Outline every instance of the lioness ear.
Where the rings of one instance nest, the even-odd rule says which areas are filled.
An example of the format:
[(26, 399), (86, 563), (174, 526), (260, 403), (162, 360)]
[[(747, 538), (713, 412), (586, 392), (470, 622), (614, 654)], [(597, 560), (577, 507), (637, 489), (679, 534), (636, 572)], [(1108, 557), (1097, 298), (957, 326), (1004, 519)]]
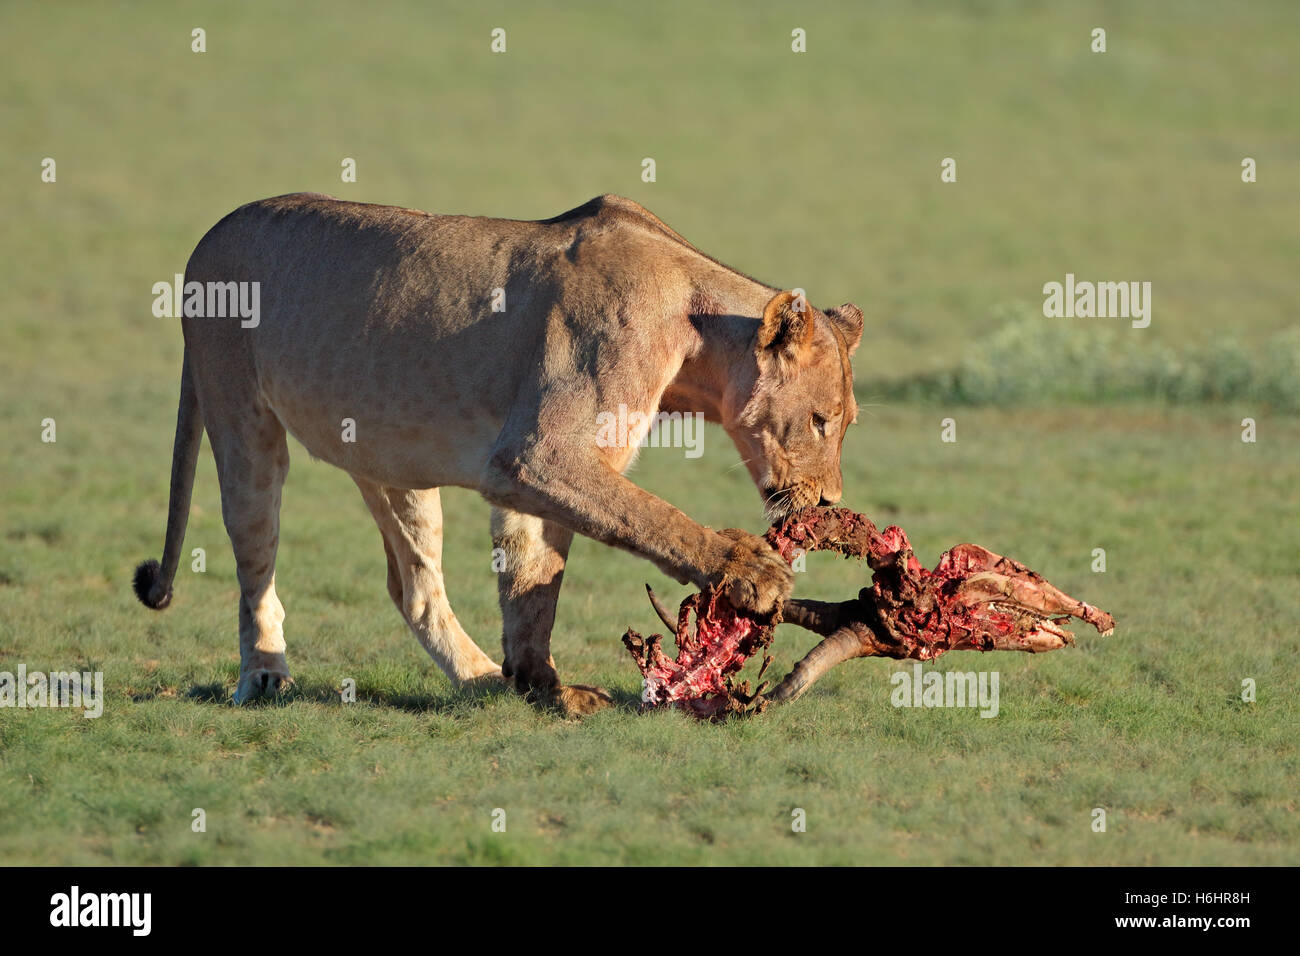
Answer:
[(851, 303), (846, 303), (838, 307), (826, 310), (825, 314), (836, 326), (844, 336), (847, 344), (849, 355), (853, 354), (860, 343), (864, 327), (862, 311), (855, 305)]
[(774, 296), (765, 307), (757, 334), (756, 351), (761, 356), (764, 352), (786, 358), (795, 358), (807, 349), (812, 340), (815, 328), (812, 310), (805, 297), (790, 291), (784, 291)]

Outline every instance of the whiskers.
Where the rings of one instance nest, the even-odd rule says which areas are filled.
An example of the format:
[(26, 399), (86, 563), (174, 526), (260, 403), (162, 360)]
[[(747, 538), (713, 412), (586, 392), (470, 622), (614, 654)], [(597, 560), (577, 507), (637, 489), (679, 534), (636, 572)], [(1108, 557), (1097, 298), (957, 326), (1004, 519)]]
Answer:
[(775, 523), (781, 520), (794, 511), (793, 498), (796, 488), (788, 488), (783, 490), (779, 490), (764, 498), (764, 506), (765, 516), (769, 523)]

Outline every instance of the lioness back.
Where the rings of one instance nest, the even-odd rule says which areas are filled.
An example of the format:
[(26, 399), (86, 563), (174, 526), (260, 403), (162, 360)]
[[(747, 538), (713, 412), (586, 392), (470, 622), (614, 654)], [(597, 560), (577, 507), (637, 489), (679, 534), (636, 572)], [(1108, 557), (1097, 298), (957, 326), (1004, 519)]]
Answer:
[[(261, 311), (255, 328), (191, 317), (183, 322), (201, 392), (248, 378), (290, 432), (317, 457), (379, 481), (400, 485), (429, 480), (400, 461), (378, 462), (360, 453), (363, 441), (382, 448), (420, 447), (423, 462), (431, 450), (443, 469), (439, 483), (473, 486), (483, 465), (483, 455), (543, 363), (579, 386), (583, 374), (603, 362), (602, 350), (642, 350), (651, 362), (664, 335), (682, 332), (701, 271), (714, 272), (720, 296), (736, 280), (752, 298), (752, 282), (714, 263), (648, 212), (629, 200), (603, 196), (549, 220), (527, 221), (426, 213), (404, 208), (344, 201), (302, 192), (251, 203), (226, 216), (203, 237), (187, 265), (186, 282), (257, 282)], [(358, 440), (340, 444), (341, 422), (354, 420)]]

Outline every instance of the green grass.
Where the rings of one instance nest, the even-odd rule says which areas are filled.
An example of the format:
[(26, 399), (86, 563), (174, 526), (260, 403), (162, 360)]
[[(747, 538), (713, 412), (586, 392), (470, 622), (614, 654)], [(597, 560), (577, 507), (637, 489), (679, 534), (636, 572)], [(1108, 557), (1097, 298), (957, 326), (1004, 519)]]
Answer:
[(1129, 330), (1105, 325), (1082, 329), (1048, 319), (1025, 309), (1001, 309), (1007, 321), (984, 339), (970, 343), (956, 368), (881, 381), (857, 383), (860, 391), (896, 400), (965, 405), (1015, 405), (1023, 403), (1152, 401), (1165, 403), (1234, 402), (1254, 409), (1294, 414), (1300, 411), (1300, 325), (1289, 328), (1252, 347), (1244, 347), (1237, 336), (1227, 334), (1205, 345), (1178, 349), (1151, 340), (1123, 341)]
[[(638, 678), (617, 637), (626, 626), (651, 627), (639, 582), (680, 593), (640, 561), (581, 540), (574, 549), (553, 645), (566, 677), (611, 686), (623, 706), (578, 724), (560, 722), (509, 696), (458, 696), (424, 656), (386, 599), (380, 540), (347, 476), (298, 453), (286, 495), (279, 580), (298, 691), (284, 703), (236, 709), (224, 702), (236, 674), (233, 567), (220, 530), (213, 466), (202, 461), (188, 546), (208, 548), (207, 573), (182, 571), (173, 608), (158, 616), (138, 607), (125, 584), (132, 562), (157, 548), (165, 435), (72, 434), (22, 460), (31, 488), (59, 486), (63, 501), (84, 503), (54, 517), (34, 493), (8, 523), (0, 652), (33, 668), (103, 668), (109, 691), (104, 717), (92, 721), (66, 712), (0, 710), (0, 841), (8, 860), (152, 862), (858, 862), (1295, 863), (1295, 775), (1297, 564), (1295, 485), (1300, 422), (1270, 419), (1255, 446), (1238, 441), (1238, 409), (1125, 413), (1083, 408), (1019, 412), (881, 407), (852, 435), (845, 467), (853, 507), (906, 527), (925, 561), (959, 540), (974, 539), (1025, 560), (1068, 591), (1114, 611), (1120, 627), (1111, 639), (1083, 633), (1077, 647), (1048, 656), (951, 654), (939, 668), (998, 670), (1002, 712), (991, 721), (970, 710), (895, 710), (889, 705), (891, 662), (847, 663), (794, 705), (718, 728), (672, 715), (635, 716)], [(756, 495), (720, 453), (689, 462), (676, 451), (647, 449), (636, 477), (714, 525), (754, 524)], [(485, 505), (467, 492), (448, 492), (448, 586), (466, 627), (494, 651), (497, 632)], [(866, 576), (862, 566), (817, 555), (799, 592), (828, 598), (853, 593)], [(776, 666), (785, 670), (812, 642), (803, 632), (781, 629)], [(117, 477), (66, 465), (63, 458), (116, 460)], [(340, 704), (336, 690), (348, 676), (357, 681), (358, 703)], [(956, 417), (959, 442), (939, 442), (939, 418)], [(1091, 808), (1108, 809), (1108, 833), (1090, 832)], [(189, 832), (194, 807), (208, 811), (208, 833)], [(790, 832), (793, 807), (808, 811), (808, 832)], [(1107, 549), (1107, 572), (1090, 572), (1093, 547)], [(1258, 682), (1257, 703), (1239, 701), (1244, 677)], [(507, 810), (507, 833), (490, 831), (494, 808)], [(711, 429), (705, 449), (726, 439)]]
[[(1293, 4), (958, 5), (575, 5), (559, 12), (519, 5), (335, 7), (305, 16), (258, 5), (9, 4), (0, 13), (5, 230), (0, 237), (0, 669), (102, 669), (108, 694), (104, 716), (0, 708), (0, 858), (9, 863), (1300, 863), (1297, 785), (1300, 425), (1287, 363), (1296, 321), (1300, 146), (1293, 80), (1300, 12)], [(853, 299), (868, 315), (858, 366), (863, 419), (845, 444), (846, 505), (906, 528), (923, 561), (966, 539), (1018, 558), (1118, 618), (1118, 632), (1048, 656), (950, 654), (937, 668), (1000, 671), (1001, 714), (891, 708), (890, 661), (849, 662), (794, 705), (717, 727), (633, 710), (640, 683), (618, 635), (653, 625), (640, 583), (680, 596), (648, 563), (576, 541), (555, 630), (554, 655), (566, 679), (610, 686), (619, 708), (567, 724), (508, 695), (457, 695), (414, 642), (385, 594), (382, 543), (350, 479), (293, 447), (277, 576), (297, 690), (283, 701), (234, 709), (237, 593), (210, 454), (202, 455), (186, 547), (206, 549), (206, 573), (182, 565), (172, 609), (157, 615), (138, 606), (127, 583), (135, 564), (161, 547), (181, 342), (174, 323), (150, 316), (150, 285), (180, 270), (199, 235), (238, 203), (299, 188), (442, 211), (545, 217), (607, 190), (636, 197), (707, 251), (770, 282), (804, 286), (818, 305)], [(702, 459), (647, 448), (632, 477), (706, 524), (760, 529), (759, 500), (721, 432), (709, 430)], [(466, 491), (446, 491), (448, 589), (465, 629), (500, 656), (486, 504)], [(1043, 284), (1065, 275), (1154, 282), (1151, 328), (1035, 318)], [(865, 582), (865, 568), (819, 555), (799, 583), (801, 595), (841, 599)], [(783, 627), (776, 646), (778, 673), (809, 648), (811, 636)], [(1092, 26), (1108, 27), (1110, 53), (1086, 52)], [(486, 53), (491, 27), (508, 29), (509, 54)], [(337, 181), (342, 157), (357, 157), (360, 183)], [(958, 158), (958, 184), (938, 182), (941, 157)], [(1243, 155), (1260, 160), (1260, 182), (1239, 182)], [(792, 27), (808, 30), (809, 54), (788, 53)], [(189, 53), (189, 30), (206, 27), (209, 53)], [(58, 159), (58, 183), (39, 183), (41, 157)], [(658, 183), (639, 181), (642, 157), (657, 158)], [(338, 702), (343, 679), (357, 681), (358, 703)], [(1242, 418), (1257, 419), (1258, 442), (1240, 441)], [(44, 417), (57, 419), (57, 443), (39, 441)], [(940, 442), (942, 419), (956, 419), (958, 442)], [(1108, 832), (1091, 832), (1094, 807), (1108, 810)], [(792, 809), (807, 811), (807, 833), (791, 832)], [(193, 809), (207, 811), (207, 833), (190, 831)], [(1093, 548), (1106, 549), (1107, 572), (1092, 573)], [(1257, 681), (1258, 701), (1241, 702), (1243, 679)], [(493, 809), (507, 811), (506, 833), (491, 831)]]

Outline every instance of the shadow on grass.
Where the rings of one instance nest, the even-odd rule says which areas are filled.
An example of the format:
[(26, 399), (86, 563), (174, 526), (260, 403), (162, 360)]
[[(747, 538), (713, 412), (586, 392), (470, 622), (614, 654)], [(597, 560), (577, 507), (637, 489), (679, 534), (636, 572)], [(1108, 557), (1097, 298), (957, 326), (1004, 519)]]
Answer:
[[(481, 708), (497, 698), (517, 696), (513, 688), (498, 683), (477, 685), (461, 689), (449, 689), (444, 692), (393, 691), (371, 686), (359, 685), (356, 690), (356, 702), (415, 713), (444, 714), (468, 708)], [(298, 702), (316, 703), (328, 706), (344, 706), (339, 689), (321, 682), (295, 683), (287, 692), (248, 701), (241, 706), (252, 709), (279, 708)], [(230, 689), (225, 682), (215, 681), (192, 686), (183, 696), (195, 702), (233, 706)], [(609, 689), (617, 709), (635, 711), (640, 705), (639, 691), (624, 689)], [(158, 695), (142, 693), (137, 700), (148, 700)]]
[(613, 699), (617, 708), (627, 710), (637, 711), (641, 704), (640, 690), (632, 690), (612, 688), (606, 688)]

